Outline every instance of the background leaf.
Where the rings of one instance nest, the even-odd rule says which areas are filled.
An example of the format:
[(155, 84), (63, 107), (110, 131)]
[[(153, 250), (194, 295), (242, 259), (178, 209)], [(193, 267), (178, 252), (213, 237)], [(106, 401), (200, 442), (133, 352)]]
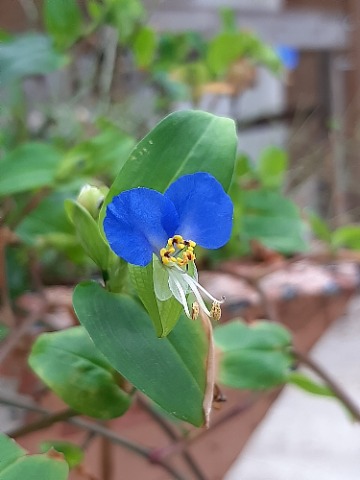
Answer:
[(69, 442), (54, 440), (46, 441), (41, 443), (39, 449), (41, 453), (45, 453), (50, 450), (53, 449), (63, 454), (65, 459), (68, 464), (70, 469), (71, 469), (81, 464), (84, 458), (84, 452), (79, 446)]
[(68, 477), (68, 466), (66, 462), (58, 458), (52, 458), (46, 455), (36, 455), (28, 456), (24, 450), (11, 439), (5, 435), (0, 433), (0, 480), (17, 480), (21, 479), (32, 480), (66, 480)]
[(1, 174), (0, 179), (0, 196), (4, 196), (36, 189), (45, 186), (51, 186), (54, 182), (57, 168), (61, 158), (61, 152), (51, 145), (38, 142), (31, 142), (19, 146), (0, 161)]
[(360, 226), (352, 225), (347, 225), (339, 228), (333, 233), (332, 237), (334, 245), (338, 247), (340, 246), (355, 250), (360, 250)]
[(133, 50), (136, 63), (140, 68), (144, 68), (149, 66), (153, 59), (156, 52), (157, 39), (155, 31), (151, 27), (144, 26), (138, 31), (134, 40), (133, 46)]
[(275, 188), (279, 188), (282, 186), (286, 172), (288, 164), (288, 157), (286, 152), (282, 149), (278, 147), (272, 146), (263, 150), (260, 156), (257, 171), (259, 175), (262, 185), (266, 187)]
[(242, 215), (240, 223), (240, 239), (247, 242), (253, 239), (260, 241), (262, 244), (271, 249), (284, 254), (291, 254), (304, 251), (308, 248), (304, 238), (303, 223), (299, 213), (298, 208), (292, 201), (284, 197), (280, 193), (263, 189), (258, 190), (250, 190), (244, 191), (242, 196), (243, 202), (243, 206)]
[(264, 321), (248, 325), (241, 321), (235, 320), (228, 324), (217, 327), (214, 331), (215, 344), (219, 351), (219, 381), (225, 385), (235, 388), (254, 390), (262, 390), (271, 388), (286, 382), (293, 360), (289, 350), (291, 339), (290, 333), (281, 325)]
[(85, 330), (81, 327), (75, 327), (59, 332), (42, 334), (37, 339), (33, 346), (29, 359), (30, 366), (46, 385), (48, 386), (74, 410), (96, 418), (108, 419), (120, 416), (130, 407), (130, 397), (118, 386), (115, 372), (106, 360), (95, 347)]
[(62, 67), (66, 64), (68, 60), (66, 56), (59, 53), (54, 49), (50, 38), (44, 35), (32, 33), (15, 37), (0, 44), (0, 84), (7, 84), (31, 75), (36, 75), (49, 73)]
[(45, 0), (44, 2), (43, 13), (45, 25), (55, 42), (59, 47), (66, 48), (72, 45), (80, 35), (82, 30), (82, 14), (77, 0)]
[(309, 221), (312, 230), (315, 235), (321, 240), (327, 244), (330, 245), (332, 244), (332, 235), (331, 231), (324, 220), (313, 212), (310, 212), (307, 217)]
[(142, 307), (129, 297), (110, 293), (94, 282), (84, 282), (76, 287), (73, 298), (75, 311), (80, 321), (89, 333), (96, 346), (108, 360), (124, 377), (166, 411), (176, 417), (198, 426), (203, 425), (205, 420), (202, 406), (205, 393), (206, 381), (207, 341), (201, 323), (181, 318), (172, 332), (165, 338), (157, 338), (150, 319)]

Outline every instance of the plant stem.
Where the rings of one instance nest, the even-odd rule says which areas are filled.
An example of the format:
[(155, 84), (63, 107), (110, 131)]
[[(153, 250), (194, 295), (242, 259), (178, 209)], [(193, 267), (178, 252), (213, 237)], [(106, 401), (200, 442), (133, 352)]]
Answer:
[(11, 238), (11, 234), (10, 230), (6, 227), (2, 227), (0, 230), (0, 299), (2, 306), (2, 311), (3, 317), (5, 321), (6, 326), (11, 327), (15, 326), (15, 316), (12, 307), (9, 294), (7, 277), (6, 264), (6, 245), (10, 242)]
[(14, 231), (16, 228), (27, 215), (33, 211), (50, 192), (52, 190), (48, 187), (43, 187), (45, 188), (40, 189), (37, 193), (32, 196), (19, 213), (10, 223), (10, 228)]
[[(178, 437), (171, 427), (161, 414), (158, 413), (155, 409), (151, 407), (146, 400), (139, 396), (138, 398), (138, 402), (141, 406), (156, 422), (162, 429), (171, 440), (179, 441)], [(184, 446), (182, 453), (184, 460), (190, 468), (196, 479), (201, 480), (206, 480), (206, 478), (201, 471), (197, 465), (191, 454), (186, 450), (186, 446)], [(158, 452), (159, 454), (159, 449), (154, 450), (153, 458), (157, 458)]]
[(58, 422), (67, 420), (79, 414), (71, 409), (67, 409), (62, 411), (54, 413), (49, 413), (45, 415), (39, 420), (24, 426), (19, 427), (7, 433), (13, 438), (17, 438), (25, 435), (48, 427)]
[(352, 415), (354, 419), (358, 422), (360, 422), (360, 409), (340, 386), (329, 375), (325, 370), (312, 359), (307, 355), (293, 348), (292, 352), (296, 359), (305, 366), (312, 370), (317, 376), (323, 380), (336, 396), (338, 399), (346, 408)]
[[(150, 462), (158, 465), (168, 472), (174, 480), (187, 480), (171, 464), (160, 458), (155, 460), (152, 456), (153, 450), (137, 444), (123, 437), (103, 426), (90, 421), (79, 418), (68, 418), (66, 421), (90, 432), (108, 439), (113, 443), (121, 446), (145, 458)], [(25, 399), (19, 395), (9, 394), (0, 390), (0, 403), (44, 414), (49, 416), (51, 415), (54, 420), (56, 414), (54, 414), (46, 409), (35, 404), (33, 401)], [(11, 435), (11, 432), (6, 433)], [(65, 412), (59, 412), (63, 414)]]
[(12, 331), (10, 335), (6, 340), (3, 347), (0, 350), (0, 365), (2, 364), (18, 344), (19, 340), (21, 339), (24, 334), (26, 334), (32, 325), (41, 318), (44, 312), (44, 309), (40, 310), (41, 311), (30, 313), (24, 320), (20, 327)]
[(187, 439), (180, 439), (176, 442), (164, 448), (158, 449), (157, 454), (157, 458), (163, 459), (171, 456), (182, 451), (185, 448), (199, 440), (203, 438), (210, 433), (213, 433), (215, 429), (223, 425), (231, 419), (239, 415), (243, 414), (250, 408), (255, 404), (259, 397), (259, 394), (252, 394), (244, 403), (237, 405), (229, 411), (209, 428), (209, 429), (198, 431), (191, 438)]

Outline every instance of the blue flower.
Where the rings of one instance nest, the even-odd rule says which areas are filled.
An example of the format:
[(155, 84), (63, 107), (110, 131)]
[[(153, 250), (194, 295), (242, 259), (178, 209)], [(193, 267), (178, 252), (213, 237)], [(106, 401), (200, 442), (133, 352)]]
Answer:
[[(233, 207), (230, 199), (219, 182), (208, 173), (197, 173), (189, 175), (185, 175), (174, 182), (163, 194), (147, 188), (136, 188), (125, 191), (114, 197), (112, 201), (108, 206), (104, 223), (105, 234), (112, 250), (129, 263), (140, 266), (146, 266), (151, 262), (153, 253), (162, 259), (165, 264), (167, 258), (174, 258), (173, 253), (178, 258), (181, 248), (173, 252), (168, 244), (169, 239), (174, 247), (183, 245), (182, 239), (186, 242), (193, 242), (207, 249), (216, 249), (221, 247), (229, 240), (231, 232)], [(165, 256), (160, 253), (164, 248), (170, 250), (169, 255)]]
[(279, 45), (276, 49), (276, 51), (282, 62), (285, 68), (289, 70), (295, 70), (297, 67), (299, 63), (299, 51), (289, 46), (283, 45)]
[[(219, 317), (219, 301), (212, 297), (197, 281), (194, 249), (197, 244), (207, 249), (216, 249), (222, 247), (231, 237), (233, 206), (230, 198), (216, 179), (208, 173), (199, 172), (194, 174), (186, 175), (176, 180), (163, 194), (151, 189), (140, 187), (125, 191), (114, 197), (107, 208), (104, 224), (105, 234), (112, 250), (130, 264), (145, 267), (155, 258), (154, 279), (156, 296), (163, 301), (173, 295), (184, 307), (185, 311), (189, 317), (195, 317), (199, 306), (208, 316)], [(156, 284), (156, 275), (168, 275), (168, 289), (159, 293)], [(187, 296), (191, 291), (197, 300), (192, 304), (193, 313), (190, 312), (187, 302)], [(207, 310), (202, 298), (203, 293), (214, 303), (211, 311)]]

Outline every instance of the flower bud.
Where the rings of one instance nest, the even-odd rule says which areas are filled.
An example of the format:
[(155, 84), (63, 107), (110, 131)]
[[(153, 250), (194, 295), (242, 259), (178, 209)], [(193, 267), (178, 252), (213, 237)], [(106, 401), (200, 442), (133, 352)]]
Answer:
[(105, 186), (99, 187), (87, 184), (82, 187), (82, 188), (77, 199), (78, 203), (84, 207), (91, 215), (94, 219), (98, 218), (99, 212), (102, 205), (103, 201), (109, 190), (109, 188)]

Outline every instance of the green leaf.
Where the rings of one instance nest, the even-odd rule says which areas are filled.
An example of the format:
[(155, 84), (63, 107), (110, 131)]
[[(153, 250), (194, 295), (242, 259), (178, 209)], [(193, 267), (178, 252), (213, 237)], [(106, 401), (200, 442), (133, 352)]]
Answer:
[(32, 480), (66, 480), (68, 477), (68, 464), (60, 458), (53, 458), (49, 455), (36, 455), (28, 456), (24, 450), (11, 439), (5, 435), (0, 433), (0, 480), (17, 480), (21, 479)]
[(317, 215), (313, 212), (310, 212), (307, 217), (309, 221), (312, 230), (315, 235), (321, 240), (327, 244), (330, 245), (332, 244), (332, 235), (331, 231), (323, 219), (322, 219)]
[(54, 440), (46, 441), (41, 443), (39, 449), (41, 453), (45, 453), (54, 448), (57, 452), (63, 453), (65, 459), (68, 464), (70, 469), (71, 469), (81, 464), (84, 458), (84, 452), (79, 446), (69, 442)]
[(183, 175), (203, 171), (212, 174), (223, 186), (226, 191), (229, 187), (234, 169), (235, 156), (237, 141), (234, 122), (229, 119), (215, 116), (206, 112), (196, 111), (181, 111), (171, 114), (158, 124), (135, 148), (115, 180), (104, 203), (100, 219), (104, 218), (106, 206), (114, 196), (125, 190), (140, 186), (154, 189), (163, 192), (178, 178)]
[[(138, 267), (133, 265), (129, 265), (129, 271), (131, 280), (139, 297), (146, 309), (154, 325), (156, 333), (158, 337), (164, 337), (168, 335), (175, 326), (179, 318), (182, 308), (181, 304), (173, 297), (171, 292), (167, 285), (168, 276), (164, 276), (164, 280), (169, 294), (165, 295), (162, 302), (156, 297), (154, 282), (154, 267), (161, 262), (155, 260), (146, 267)], [(166, 275), (166, 271), (163, 268), (161, 269)]]
[(338, 228), (332, 235), (333, 243), (336, 247), (342, 246), (354, 250), (360, 250), (360, 227), (355, 225), (350, 225)]
[(114, 367), (130, 382), (166, 411), (176, 417), (198, 426), (203, 425), (205, 420), (202, 406), (206, 387), (206, 363), (208, 347), (205, 333), (200, 322), (191, 321), (182, 317), (172, 332), (165, 338), (157, 338), (150, 319), (142, 307), (128, 296), (110, 293), (94, 282), (84, 282), (75, 288), (73, 299), (75, 311), (80, 321), (88, 331), (96, 346)]
[(83, 327), (75, 327), (59, 332), (42, 334), (38, 337), (33, 346), (29, 359), (30, 366), (46, 385), (51, 389), (74, 410), (92, 417), (106, 419), (118, 417), (126, 412), (130, 405), (130, 397), (118, 386), (115, 372), (94, 345)]
[(260, 157), (257, 171), (261, 182), (263, 186), (273, 188), (279, 188), (282, 186), (286, 172), (288, 164), (288, 158), (287, 154), (283, 149), (273, 146), (267, 148), (263, 150)]
[(4, 85), (32, 75), (45, 74), (56, 70), (63, 67), (68, 61), (67, 57), (55, 51), (52, 45), (50, 38), (44, 35), (31, 33), (25, 35), (17, 36), (0, 44), (0, 83)]
[(214, 38), (209, 44), (207, 59), (208, 67), (217, 75), (224, 75), (227, 71), (230, 65), (245, 55), (247, 50), (247, 36), (241, 32), (224, 32)]
[(77, 0), (45, 0), (43, 9), (44, 21), (47, 30), (54, 40), (57, 45), (62, 48), (66, 48), (70, 46), (78, 39), (82, 32), (82, 14)]
[(57, 178), (63, 180), (71, 179), (75, 176), (79, 176), (102, 175), (107, 174), (113, 180), (127, 159), (135, 144), (135, 139), (125, 133), (115, 125), (107, 120), (102, 119), (97, 122), (97, 126), (99, 133), (95, 136), (78, 144), (67, 152), (62, 161), (57, 174)]
[(156, 50), (157, 40), (155, 31), (151, 27), (143, 26), (137, 33), (134, 40), (133, 45), (133, 51), (136, 63), (138, 67), (143, 68), (148, 67), (151, 63), (153, 61)]
[(0, 324), (0, 342), (4, 340), (8, 335), (9, 331), (9, 328), (7, 326)]
[(71, 193), (64, 193), (54, 192), (43, 200), (30, 214), (25, 217), (16, 230), (16, 234), (28, 245), (36, 245), (39, 241), (39, 237), (43, 237), (47, 235), (56, 233), (72, 235), (73, 231), (72, 227), (66, 215), (64, 207), (64, 201)]
[(0, 181), (0, 196), (5, 196), (36, 189), (42, 187), (53, 185), (57, 167), (61, 158), (61, 153), (54, 147), (44, 143), (32, 142), (21, 145), (6, 156), (0, 163), (1, 172)]
[(291, 337), (289, 332), (279, 324), (261, 321), (248, 325), (238, 319), (225, 325), (217, 327), (214, 332), (215, 344), (219, 352), (219, 381), (225, 385), (235, 388), (254, 390), (262, 390), (271, 388), (286, 382), (293, 359), (289, 352), (289, 348), (291, 344)]
[(243, 214), (241, 219), (240, 232), (241, 238), (244, 242), (248, 242), (253, 239), (257, 240), (269, 248), (284, 254), (291, 254), (304, 251), (308, 248), (304, 239), (303, 224), (298, 208), (294, 203), (277, 192), (271, 191), (264, 189), (250, 190), (243, 192)]
[(330, 388), (325, 385), (322, 385), (316, 382), (302, 373), (298, 372), (291, 372), (288, 377), (288, 383), (294, 385), (303, 390), (309, 393), (316, 395), (336, 398), (336, 396)]
[(120, 42), (127, 42), (143, 18), (145, 11), (144, 6), (140, 0), (104, 0), (108, 8), (107, 21), (118, 30), (119, 38)]
[(102, 271), (107, 271), (109, 260), (113, 253), (110, 248), (101, 235), (97, 223), (87, 210), (74, 200), (65, 200), (65, 208), (69, 218), (73, 224), (78, 238), (81, 245), (89, 256)]

